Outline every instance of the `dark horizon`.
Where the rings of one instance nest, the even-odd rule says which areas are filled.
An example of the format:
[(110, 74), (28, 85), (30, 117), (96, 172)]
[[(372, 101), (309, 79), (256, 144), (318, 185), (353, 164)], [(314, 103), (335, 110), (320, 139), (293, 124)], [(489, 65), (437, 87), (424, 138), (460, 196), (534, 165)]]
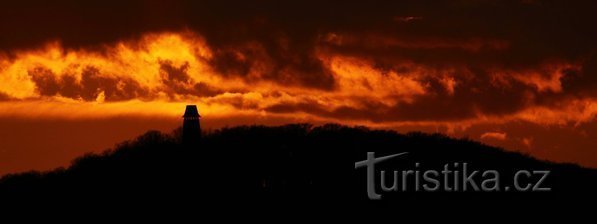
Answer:
[[(530, 156), (506, 151), (465, 139), (455, 139), (439, 134), (414, 133), (402, 134), (393, 131), (373, 130), (362, 127), (349, 127), (337, 124), (315, 126), (307, 124), (292, 124), (274, 127), (257, 125), (230, 127), (193, 136), (197, 141), (190, 145), (185, 131), (166, 134), (156, 131), (150, 131), (132, 140), (118, 144), (113, 150), (99, 154), (87, 154), (76, 159), (70, 167), (49, 172), (32, 172), (8, 175), (0, 178), (0, 197), (6, 203), (18, 202), (39, 205), (61, 202), (73, 206), (83, 206), (87, 209), (106, 205), (127, 207), (127, 211), (150, 208), (167, 212), (181, 205), (196, 212), (224, 209), (228, 212), (243, 209), (279, 207), (304, 211), (307, 204), (311, 208), (357, 209), (361, 212), (373, 212), (383, 207), (412, 208), (413, 204), (430, 206), (429, 203), (438, 201), (463, 202), (469, 206), (518, 202), (532, 203), (563, 202), (595, 199), (597, 169), (587, 169), (571, 164), (559, 164), (536, 160)], [(429, 170), (442, 170), (443, 176), (428, 177)], [(383, 170), (396, 170), (393, 175), (384, 175)], [(380, 159), (374, 166), (368, 160), (376, 157)], [(486, 171), (497, 173), (493, 178), (486, 177)], [(483, 172), (483, 175), (471, 175), (472, 172)], [(407, 169), (412, 172), (410, 176), (404, 173)], [(402, 170), (402, 178), (395, 176)], [(472, 177), (465, 182), (464, 176)]]

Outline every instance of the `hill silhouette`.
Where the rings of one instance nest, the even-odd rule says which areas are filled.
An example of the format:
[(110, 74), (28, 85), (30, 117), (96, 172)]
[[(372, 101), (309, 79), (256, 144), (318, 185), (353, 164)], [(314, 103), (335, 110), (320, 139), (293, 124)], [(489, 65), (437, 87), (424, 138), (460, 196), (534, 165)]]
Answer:
[[(181, 142), (182, 130), (178, 129), (169, 134), (154, 131), (150, 131), (132, 140), (119, 143), (112, 149), (99, 154), (88, 154), (74, 160), (69, 168), (44, 172), (31, 172), (6, 175), (0, 179), (0, 198), (27, 202), (50, 201), (54, 200), (85, 204), (108, 202), (135, 205), (144, 205), (168, 202), (199, 204), (208, 202), (213, 206), (224, 206), (231, 202), (258, 204), (296, 204), (305, 202), (320, 206), (336, 205), (349, 206), (386, 206), (402, 201), (455, 200), (525, 200), (546, 199), (563, 200), (595, 198), (597, 170), (584, 168), (571, 164), (561, 164), (537, 160), (529, 156), (486, 145), (466, 139), (455, 139), (439, 134), (428, 134), (416, 132), (403, 134), (387, 130), (371, 130), (365, 127), (350, 127), (334, 124), (315, 126), (308, 124), (291, 124), (277, 127), (257, 126), (230, 127), (203, 133), (201, 141), (197, 145), (187, 146)], [(366, 159), (367, 152), (375, 152), (377, 157), (404, 152), (409, 154), (376, 165), (378, 170), (431, 169), (441, 170), (444, 165), (465, 162), (475, 169), (493, 169), (499, 171), (501, 176), (513, 176), (517, 170), (547, 170), (551, 172), (542, 185), (550, 187), (552, 191), (530, 192), (508, 192), (504, 191), (486, 192), (450, 192), (443, 189), (432, 192), (413, 191), (384, 193), (382, 201), (372, 201), (367, 198), (366, 168), (355, 169), (352, 164)], [(506, 177), (501, 184), (511, 184), (511, 180)]]

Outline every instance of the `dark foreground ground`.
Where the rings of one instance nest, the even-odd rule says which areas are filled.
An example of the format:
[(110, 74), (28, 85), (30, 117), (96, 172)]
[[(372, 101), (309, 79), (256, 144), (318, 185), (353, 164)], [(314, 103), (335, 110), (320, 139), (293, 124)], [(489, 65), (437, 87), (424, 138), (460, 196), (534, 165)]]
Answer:
[[(453, 139), (442, 135), (417, 133), (401, 134), (394, 132), (336, 125), (312, 126), (304, 123), (277, 127), (243, 126), (223, 129), (204, 134), (197, 145), (191, 146), (181, 144), (179, 131), (169, 134), (151, 131), (131, 141), (124, 142), (101, 154), (86, 155), (75, 160), (69, 168), (42, 173), (32, 172), (4, 176), (0, 181), (0, 198), (4, 203), (15, 202), (32, 205), (46, 205), (67, 204), (79, 206), (105, 205), (116, 206), (175, 207), (225, 209), (241, 205), (256, 209), (263, 207), (283, 207), (332, 208), (345, 207), (365, 209), (400, 206), (407, 204), (457, 201), (472, 204), (479, 202), (554, 202), (583, 200), (592, 201), (596, 199), (597, 171), (568, 164), (559, 164), (536, 160), (528, 156), (462, 139)], [(442, 184), (438, 190), (429, 192), (422, 190), (424, 182), (433, 187), (432, 182), (425, 182), (422, 173), (427, 170), (443, 170), (446, 163), (455, 171), (462, 172), (463, 163), (467, 163), (468, 170), (497, 170), (500, 176), (500, 189), (488, 192), (474, 191), (471, 185), (465, 192), (461, 183), (457, 191), (452, 179), (446, 180), (452, 189), (447, 191)], [(381, 201), (372, 201), (367, 198), (366, 168), (354, 169), (355, 162), (367, 159), (367, 152), (375, 152), (376, 158), (403, 152), (407, 154), (378, 163), (375, 168), (376, 192), (382, 195)], [(551, 172), (538, 187), (551, 189), (548, 191), (518, 191), (514, 189), (513, 177), (518, 170)], [(381, 188), (380, 173), (386, 171), (386, 187), (392, 187), (393, 171), (413, 170), (413, 174), (407, 177), (406, 191), (386, 192)], [(542, 175), (519, 175), (523, 188), (528, 184), (536, 185)], [(420, 183), (418, 191), (416, 183), (417, 174)], [(454, 163), (459, 163), (459, 168), (454, 168)], [(402, 184), (400, 175), (398, 186)]]

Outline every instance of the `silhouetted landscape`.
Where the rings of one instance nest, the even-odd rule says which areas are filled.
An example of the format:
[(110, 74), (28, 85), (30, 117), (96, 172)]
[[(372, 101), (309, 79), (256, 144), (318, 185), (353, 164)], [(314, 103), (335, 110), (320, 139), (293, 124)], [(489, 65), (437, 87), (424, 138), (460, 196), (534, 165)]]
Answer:
[[(350, 127), (334, 124), (315, 126), (308, 124), (290, 124), (276, 127), (258, 126), (245, 126), (231, 127), (202, 133), (201, 141), (192, 145), (182, 144), (182, 127), (169, 134), (154, 131), (150, 131), (132, 140), (119, 143), (112, 149), (99, 154), (88, 154), (74, 160), (69, 168), (44, 172), (31, 172), (7, 175), (0, 180), (0, 198), (21, 201), (50, 201), (55, 200), (91, 204), (105, 202), (136, 204), (185, 201), (192, 204), (212, 202), (216, 204), (232, 202), (267, 204), (291, 204), (297, 202), (310, 202), (322, 206), (332, 204), (345, 206), (362, 205), (392, 205), (392, 202), (438, 200), (469, 200), (492, 199), (498, 200), (541, 199), (567, 200), (595, 198), (597, 171), (570, 164), (562, 164), (540, 161), (525, 155), (500, 149), (465, 139), (455, 139), (439, 134), (429, 134), (414, 132), (405, 134), (384, 130), (372, 130), (365, 127)], [(549, 192), (420, 192), (398, 192), (386, 193), (381, 201), (371, 201), (367, 198), (365, 168), (353, 169), (353, 163), (366, 159), (367, 152), (375, 152), (380, 156), (403, 152), (409, 154), (377, 165), (377, 169), (404, 169), (414, 167), (414, 163), (420, 163), (419, 169), (428, 168), (441, 169), (444, 163), (467, 162), (475, 169), (496, 169), (504, 175), (509, 175), (520, 169), (536, 170), (541, 169), (551, 170), (551, 174), (543, 184), (552, 188)]]
[[(304, 216), (311, 222), (326, 222), (309, 211), (328, 213), (337, 209), (333, 222), (363, 214), (372, 217), (390, 214), (392, 223), (403, 221), (402, 216), (424, 212), (416, 218), (467, 218), (479, 209), (491, 213), (476, 222), (503, 216), (512, 222), (521, 220), (507, 209), (539, 217), (549, 212), (528, 212), (546, 206), (555, 208), (559, 214), (577, 204), (590, 209), (597, 199), (597, 31), (597, 1), (537, 0), (371, 0), (365, 1), (329, 0), (84, 0), (5, 0), (0, 6), (0, 207), (0, 215), (11, 215), (10, 208), (26, 212), (27, 216), (47, 218), (36, 210), (69, 217), (88, 211), (80, 223), (122, 212), (136, 218), (182, 211), (204, 222), (231, 217), (246, 220), (238, 211), (246, 211), (264, 221), (288, 222)], [(298, 213), (277, 219), (278, 210)], [(459, 210), (442, 217), (439, 212), (452, 209)]]

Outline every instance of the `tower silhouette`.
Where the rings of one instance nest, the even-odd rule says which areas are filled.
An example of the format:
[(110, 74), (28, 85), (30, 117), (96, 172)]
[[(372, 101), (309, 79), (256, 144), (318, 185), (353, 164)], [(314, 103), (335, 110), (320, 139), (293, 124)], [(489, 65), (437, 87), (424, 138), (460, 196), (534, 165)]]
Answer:
[(185, 112), (183, 116), (184, 121), (183, 122), (183, 137), (182, 135), (183, 144), (188, 145), (193, 145), (197, 143), (201, 137), (200, 118), (201, 117), (198, 112), (197, 105), (187, 105)]

